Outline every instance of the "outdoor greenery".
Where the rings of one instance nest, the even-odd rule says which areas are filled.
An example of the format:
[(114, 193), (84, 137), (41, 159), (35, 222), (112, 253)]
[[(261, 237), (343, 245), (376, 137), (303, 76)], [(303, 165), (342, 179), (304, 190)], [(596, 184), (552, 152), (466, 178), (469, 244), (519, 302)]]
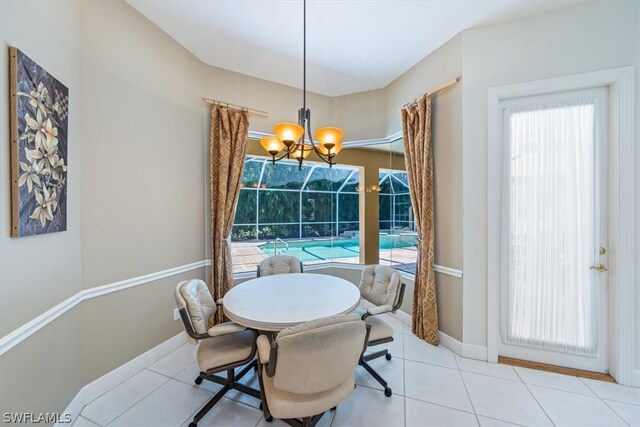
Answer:
[[(243, 176), (243, 187), (240, 192), (232, 234), (232, 241), (261, 240), (280, 238), (309, 238), (339, 236), (348, 231), (359, 231), (359, 172), (357, 168), (335, 165), (332, 169), (320, 164), (306, 163), (300, 171), (296, 162), (278, 162), (274, 165), (264, 158), (248, 157)], [(395, 228), (412, 228), (411, 204), (406, 183), (406, 172), (382, 170), (380, 174), (380, 229), (387, 230)]]

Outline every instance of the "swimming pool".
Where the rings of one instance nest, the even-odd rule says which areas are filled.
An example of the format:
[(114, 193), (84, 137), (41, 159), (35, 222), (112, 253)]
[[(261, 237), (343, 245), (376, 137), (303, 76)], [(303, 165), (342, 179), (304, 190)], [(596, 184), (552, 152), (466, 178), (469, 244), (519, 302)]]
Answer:
[[(291, 241), (287, 242), (288, 248), (280, 241), (277, 245), (277, 252), (288, 255), (294, 256), (304, 262), (313, 261), (322, 261), (331, 259), (350, 258), (359, 257), (359, 239), (357, 236), (352, 238), (303, 240), (301, 241)], [(379, 247), (383, 250), (405, 248), (415, 248), (417, 240), (416, 235), (406, 234), (400, 235), (380, 235), (380, 242)], [(269, 243), (258, 246), (266, 255), (273, 255), (274, 243)]]

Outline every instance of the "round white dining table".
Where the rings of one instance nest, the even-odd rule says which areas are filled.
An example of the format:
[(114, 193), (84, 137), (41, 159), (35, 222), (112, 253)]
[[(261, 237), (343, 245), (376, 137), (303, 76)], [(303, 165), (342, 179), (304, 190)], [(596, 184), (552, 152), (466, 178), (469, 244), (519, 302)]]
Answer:
[(229, 319), (243, 326), (264, 331), (279, 331), (285, 328), (316, 319), (350, 312), (358, 306), (360, 297), (359, 287), (348, 281), (334, 276), (308, 273), (291, 273), (259, 277), (236, 285), (225, 294), (223, 301), (223, 311)]

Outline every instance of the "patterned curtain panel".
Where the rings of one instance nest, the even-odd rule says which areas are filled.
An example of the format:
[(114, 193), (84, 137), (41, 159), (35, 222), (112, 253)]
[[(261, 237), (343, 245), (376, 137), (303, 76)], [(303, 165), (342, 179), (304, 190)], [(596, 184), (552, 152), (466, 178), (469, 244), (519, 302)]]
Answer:
[(431, 124), (431, 96), (426, 96), (419, 100), (417, 104), (413, 104), (401, 110), (406, 168), (408, 176), (410, 195), (414, 212), (419, 241), (413, 301), (413, 315), (412, 329), (413, 333), (433, 345), (439, 345), (434, 262), (434, 211), (433, 158)]
[[(211, 111), (210, 148), (210, 180), (211, 210), (211, 274), (209, 288), (215, 300), (221, 299), (233, 285), (232, 261), (229, 240), (232, 229), (247, 147), (249, 126), (248, 111), (234, 111), (214, 106)], [(223, 312), (219, 308), (214, 319), (210, 319), (210, 324), (223, 322)]]

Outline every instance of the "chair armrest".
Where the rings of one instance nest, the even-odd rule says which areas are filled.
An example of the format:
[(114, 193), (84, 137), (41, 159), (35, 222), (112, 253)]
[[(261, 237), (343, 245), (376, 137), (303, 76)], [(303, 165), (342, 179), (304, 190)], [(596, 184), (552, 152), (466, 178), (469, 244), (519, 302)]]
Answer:
[(377, 315), (393, 311), (393, 307), (391, 305), (387, 304), (385, 305), (373, 307), (368, 309), (367, 312), (370, 315)]
[(216, 325), (212, 326), (208, 331), (209, 336), (213, 337), (235, 333), (243, 331), (247, 329), (246, 327), (240, 325), (233, 322), (226, 322)]
[(264, 365), (268, 364), (270, 357), (271, 345), (267, 336), (261, 334), (257, 339), (257, 346), (260, 363)]

